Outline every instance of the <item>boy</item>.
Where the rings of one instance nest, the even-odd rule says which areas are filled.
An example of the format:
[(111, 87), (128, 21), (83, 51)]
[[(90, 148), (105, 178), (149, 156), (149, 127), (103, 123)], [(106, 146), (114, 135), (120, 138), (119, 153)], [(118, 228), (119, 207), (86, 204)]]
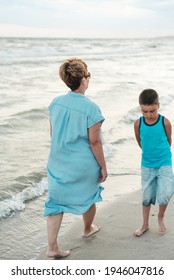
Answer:
[(143, 225), (135, 231), (134, 235), (138, 237), (140, 236), (149, 229), (149, 217), (151, 204), (155, 205), (156, 197), (159, 204), (158, 221), (160, 233), (164, 233), (167, 229), (163, 219), (166, 208), (173, 194), (174, 184), (172, 166), (171, 141), (172, 127), (170, 121), (158, 113), (159, 105), (159, 100), (157, 92), (152, 89), (144, 89), (139, 96), (139, 102), (143, 116), (139, 119), (135, 121), (134, 126), (135, 136), (139, 146), (142, 150), (141, 169), (142, 197)]

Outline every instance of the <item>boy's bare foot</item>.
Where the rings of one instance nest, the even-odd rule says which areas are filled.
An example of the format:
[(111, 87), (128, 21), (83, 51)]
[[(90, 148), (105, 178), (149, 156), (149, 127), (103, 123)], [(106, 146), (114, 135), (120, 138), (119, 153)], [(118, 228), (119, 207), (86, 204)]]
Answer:
[(143, 227), (138, 228), (134, 233), (135, 236), (138, 237), (139, 237), (148, 230), (149, 230), (149, 227), (141, 226)]
[(55, 251), (53, 250), (49, 250), (46, 252), (46, 256), (49, 258), (62, 258), (67, 257), (70, 253), (70, 251), (68, 250), (64, 251), (60, 249)]
[(98, 232), (101, 228), (101, 226), (99, 225), (93, 225), (92, 223), (91, 228), (89, 232), (85, 232), (82, 236), (85, 238), (86, 238)]
[(159, 232), (161, 233), (165, 233), (167, 229), (167, 228), (163, 220), (163, 218), (158, 217), (159, 228)]

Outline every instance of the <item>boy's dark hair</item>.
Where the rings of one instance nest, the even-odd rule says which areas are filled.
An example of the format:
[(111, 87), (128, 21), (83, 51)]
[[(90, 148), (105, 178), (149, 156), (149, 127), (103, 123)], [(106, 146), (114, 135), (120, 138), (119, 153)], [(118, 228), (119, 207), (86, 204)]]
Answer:
[(158, 94), (155, 90), (151, 89), (146, 89), (144, 90), (143, 90), (139, 96), (139, 104), (142, 105), (147, 105), (158, 104), (159, 100)]

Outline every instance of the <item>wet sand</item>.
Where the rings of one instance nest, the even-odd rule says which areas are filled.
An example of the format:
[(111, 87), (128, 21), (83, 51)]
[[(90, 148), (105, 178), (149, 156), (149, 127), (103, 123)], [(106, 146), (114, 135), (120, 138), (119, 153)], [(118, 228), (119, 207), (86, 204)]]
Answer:
[[(167, 226), (167, 230), (165, 234), (160, 234), (158, 231), (158, 224), (157, 220), (158, 212), (158, 205), (152, 206), (150, 216), (150, 229), (140, 237), (135, 237), (133, 233), (141, 225), (142, 221), (141, 192), (139, 190), (129, 193), (119, 195), (110, 201), (105, 201), (104, 205), (98, 209), (94, 222), (101, 225), (101, 230), (97, 233), (87, 238), (82, 238), (83, 224), (82, 218), (80, 219), (73, 224), (62, 237), (59, 238), (59, 242), (63, 250), (70, 249), (70, 255), (62, 260), (174, 260), (174, 255), (174, 196), (172, 199), (166, 211), (165, 222)], [(45, 255), (46, 247), (39, 255), (38, 259), (43, 260), (49, 259)]]

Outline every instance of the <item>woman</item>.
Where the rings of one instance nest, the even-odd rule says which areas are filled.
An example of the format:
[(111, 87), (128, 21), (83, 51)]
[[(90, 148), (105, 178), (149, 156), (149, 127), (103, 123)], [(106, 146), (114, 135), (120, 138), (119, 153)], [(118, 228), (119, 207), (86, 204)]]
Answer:
[(101, 195), (102, 187), (100, 183), (105, 181), (107, 177), (107, 172), (100, 135), (100, 131), (101, 125), (104, 120), (100, 110), (97, 105), (84, 96), (85, 91), (87, 90), (90, 77), (90, 73), (88, 72), (86, 63), (80, 59), (72, 58), (64, 62), (61, 66), (59, 72), (60, 77), (71, 90), (65, 95), (55, 98), (49, 107), (50, 114), (51, 134), (51, 145), (47, 168), (48, 180), (48, 197), (46, 202), (44, 215), (47, 216), (48, 244), (47, 257), (65, 257), (69, 255), (70, 251), (64, 251), (58, 246), (57, 239), (63, 216), (66, 212), (83, 215), (84, 227), (83, 237), (88, 237), (100, 230), (100, 226), (92, 223), (96, 212), (96, 208), (95, 203), (102, 200)]

